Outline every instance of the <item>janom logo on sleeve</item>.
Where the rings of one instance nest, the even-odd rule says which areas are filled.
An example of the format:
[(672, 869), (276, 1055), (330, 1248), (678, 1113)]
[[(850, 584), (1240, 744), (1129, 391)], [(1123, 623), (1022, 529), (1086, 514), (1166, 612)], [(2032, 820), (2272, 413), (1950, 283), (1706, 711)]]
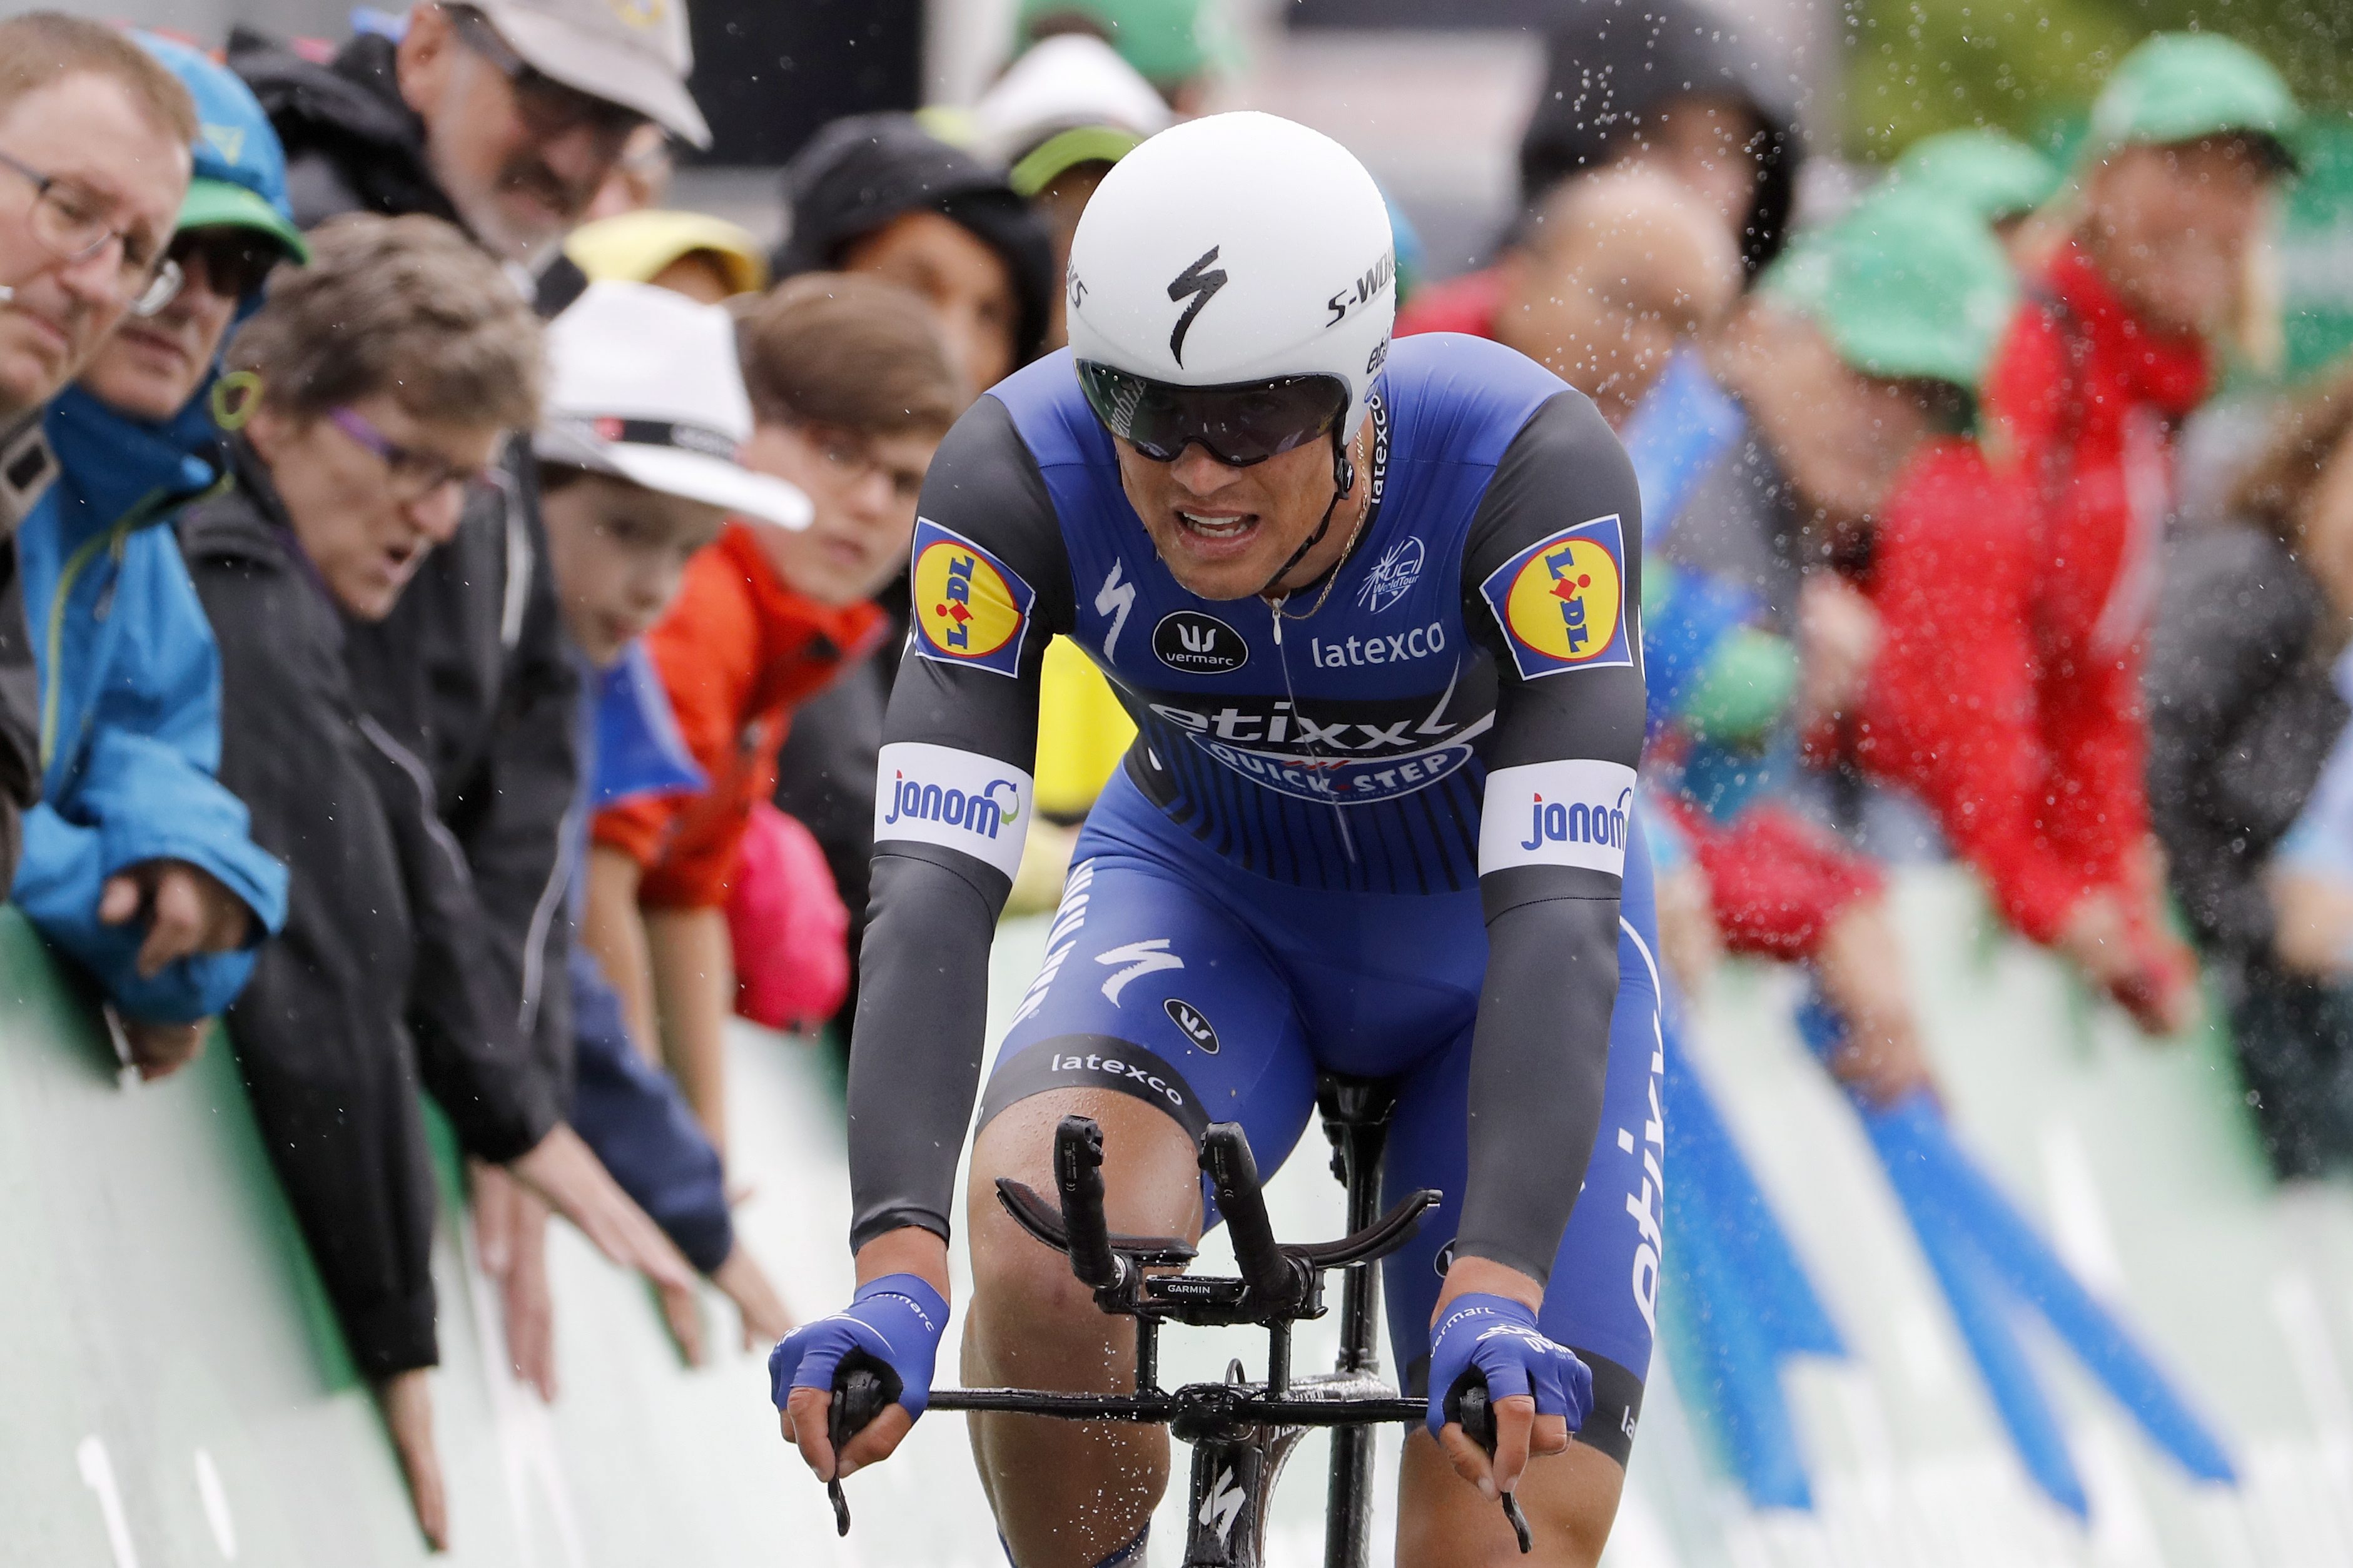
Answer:
[(1502, 626), (1522, 679), (1531, 679), (1572, 669), (1632, 665), (1634, 658), (1624, 613), (1623, 535), (1620, 518), (1615, 513), (1560, 531), (1525, 550), (1487, 577), (1481, 592)]
[(1034, 593), (1018, 573), (971, 541), (926, 519), (919, 519), (913, 542), (912, 599), (918, 636), (914, 648), (921, 655), (946, 664), (976, 667), (1017, 679)]

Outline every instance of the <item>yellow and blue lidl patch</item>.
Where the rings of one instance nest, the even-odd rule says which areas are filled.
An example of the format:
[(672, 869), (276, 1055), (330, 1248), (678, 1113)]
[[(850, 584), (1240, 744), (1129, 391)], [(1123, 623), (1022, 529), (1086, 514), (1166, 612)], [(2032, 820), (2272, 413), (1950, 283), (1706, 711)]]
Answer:
[(913, 547), (912, 600), (918, 653), (944, 664), (982, 668), (1017, 679), (1035, 593), (1018, 573), (973, 542), (926, 519), (918, 519)]
[(1527, 679), (1574, 669), (1630, 666), (1635, 662), (1626, 616), (1623, 534), (1620, 518), (1614, 513), (1560, 531), (1525, 550), (1485, 578), (1481, 592), (1497, 618), (1522, 679)]

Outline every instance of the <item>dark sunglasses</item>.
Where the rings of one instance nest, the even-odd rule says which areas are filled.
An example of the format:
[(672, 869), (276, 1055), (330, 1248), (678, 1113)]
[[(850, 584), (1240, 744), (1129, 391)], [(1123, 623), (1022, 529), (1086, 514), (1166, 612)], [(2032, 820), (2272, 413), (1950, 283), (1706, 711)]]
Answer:
[(463, 44), (505, 77), (513, 91), (518, 115), (534, 134), (554, 138), (583, 126), (588, 127), (599, 141), (617, 145), (647, 120), (639, 111), (583, 91), (554, 79), (525, 61), (480, 13), (461, 8), (453, 13), (454, 29)]
[(1351, 397), (1346, 384), (1335, 375), (1303, 375), (1222, 386), (1186, 387), (1153, 381), (1093, 362), (1080, 361), (1076, 369), (1086, 401), (1107, 429), (1152, 460), (1173, 463), (1188, 445), (1198, 444), (1221, 464), (1237, 468), (1252, 466), (1331, 434), (1345, 413)]
[(242, 300), (259, 290), (271, 269), (286, 257), (283, 248), (274, 240), (256, 231), (231, 227), (206, 227), (180, 233), (172, 242), (166, 254), (185, 277), (193, 277), (200, 261), (205, 279), (214, 293), (225, 299)]

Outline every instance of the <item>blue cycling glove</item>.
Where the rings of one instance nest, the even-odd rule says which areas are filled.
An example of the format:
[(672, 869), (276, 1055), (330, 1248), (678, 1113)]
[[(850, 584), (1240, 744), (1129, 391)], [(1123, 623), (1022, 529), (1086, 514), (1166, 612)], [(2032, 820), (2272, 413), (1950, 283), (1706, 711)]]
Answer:
[(859, 1351), (887, 1369), (898, 1384), (892, 1397), (916, 1418), (927, 1406), (940, 1340), (948, 1319), (948, 1303), (921, 1277), (902, 1273), (880, 1278), (859, 1288), (849, 1309), (795, 1329), (774, 1347), (769, 1359), (773, 1402), (783, 1410), (793, 1387), (807, 1387), (830, 1392), (839, 1364)]
[(1491, 1404), (1516, 1394), (1534, 1394), (1537, 1415), (1564, 1415), (1572, 1432), (1579, 1429), (1592, 1407), (1592, 1373), (1571, 1350), (1546, 1338), (1538, 1328), (1535, 1311), (1516, 1300), (1490, 1294), (1465, 1293), (1444, 1307), (1432, 1331), (1429, 1380), (1428, 1429), (1436, 1437), (1449, 1418), (1445, 1407), (1459, 1385), (1483, 1375)]

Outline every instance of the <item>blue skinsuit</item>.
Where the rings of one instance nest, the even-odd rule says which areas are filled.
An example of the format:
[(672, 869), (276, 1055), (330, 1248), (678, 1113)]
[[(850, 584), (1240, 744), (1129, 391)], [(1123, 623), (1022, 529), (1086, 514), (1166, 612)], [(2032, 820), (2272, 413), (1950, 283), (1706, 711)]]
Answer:
[(1139, 739), (1084, 826), (1042, 968), (1020, 1003), (982, 1105), (982, 1121), (1029, 1094), (1083, 1085), (1155, 1102), (1198, 1137), (1212, 1121), (1240, 1121), (1270, 1170), (1304, 1129), (1319, 1069), (1394, 1080), (1399, 1096), (1384, 1177), (1390, 1194), (1432, 1185), (1447, 1201), (1385, 1270), (1392, 1345), (1409, 1384), (1422, 1371), (1443, 1262), (1459, 1247), (1548, 1280), (1540, 1324), (1594, 1366), (1598, 1402), (1581, 1438), (1624, 1461), (1651, 1352), (1662, 1207), (1659, 1029), (1648, 858), (1630, 806), (1643, 722), (1638, 614), (1641, 519), (1630, 467), (1589, 403), (1529, 361), (1484, 341), (1434, 334), (1397, 342), (1378, 386), (1363, 534), (1335, 574), (1275, 605), (1195, 597), (1162, 566), (1120, 485), (1114, 451), (1060, 354), (1005, 382), (952, 432), (928, 478), (913, 552), (914, 632), (886, 727), (877, 811), (876, 897), (852, 1057), (854, 1241), (910, 1223), (941, 1232), (962, 1123), (961, 1036), (943, 1040), (939, 1001), (985, 981), (987, 940), (1026, 825), (1038, 665), (1050, 634), (1076, 637), (1137, 720)]

